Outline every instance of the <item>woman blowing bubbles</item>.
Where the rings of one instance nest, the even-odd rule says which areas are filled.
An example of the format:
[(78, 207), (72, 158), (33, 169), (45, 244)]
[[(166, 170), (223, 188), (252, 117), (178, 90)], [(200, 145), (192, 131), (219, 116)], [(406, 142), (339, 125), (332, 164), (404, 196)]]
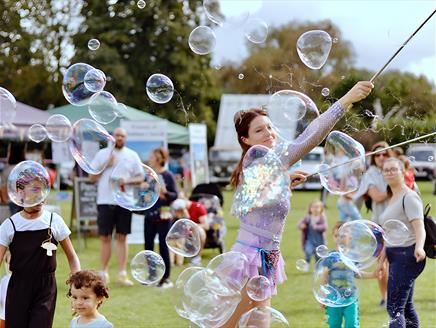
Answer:
[[(242, 155), (237, 167), (233, 173), (231, 182), (236, 188), (235, 199), (232, 210), (233, 214), (240, 218), (241, 224), (235, 245), (231, 250), (244, 253), (249, 261), (248, 276), (265, 275), (271, 283), (271, 294), (276, 294), (276, 285), (283, 282), (286, 278), (284, 268), (284, 262), (280, 252), (280, 242), (284, 227), (285, 219), (290, 209), (290, 187), (288, 169), (308, 153), (324, 139), (335, 124), (352, 104), (361, 100), (369, 95), (373, 87), (372, 82), (360, 81), (348, 93), (310, 124), (302, 134), (292, 144), (285, 144), (278, 142), (277, 134), (273, 131), (273, 126), (265, 110), (258, 108), (237, 112), (234, 121), (239, 143), (242, 149)], [(277, 155), (275, 178), (279, 175), (280, 184), (275, 184), (274, 196), (270, 197), (259, 197), (259, 195), (266, 195), (260, 190), (253, 192), (250, 182), (255, 182), (256, 178), (248, 179), (242, 171), (242, 160), (251, 146), (258, 146), (262, 150), (269, 149)], [(244, 287), (242, 294), (242, 299), (232, 316), (223, 327), (235, 327), (242, 314), (257, 306), (270, 306), (270, 298), (260, 302), (252, 301), (248, 296)], [(257, 182), (258, 188), (263, 189), (274, 181), (268, 181)], [(305, 176), (297, 173), (289, 177), (292, 179), (304, 181)], [(269, 165), (263, 169), (269, 169)]]

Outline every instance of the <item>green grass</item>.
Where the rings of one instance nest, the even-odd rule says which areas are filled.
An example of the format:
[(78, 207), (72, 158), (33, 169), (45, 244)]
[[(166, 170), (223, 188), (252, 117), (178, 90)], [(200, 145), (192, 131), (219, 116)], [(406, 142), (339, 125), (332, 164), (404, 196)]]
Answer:
[[(319, 192), (300, 192), (294, 192), (292, 199), (292, 209), (288, 218), (282, 244), (282, 251), (286, 264), (287, 281), (278, 287), (278, 295), (272, 299), (272, 306), (283, 313), (289, 321), (292, 327), (326, 327), (323, 311), (313, 297), (311, 289), (311, 275), (302, 273), (296, 270), (295, 265), (296, 260), (303, 257), (303, 253), (300, 247), (300, 237), (296, 227), (297, 221), (304, 216), (309, 202), (319, 196)], [(110, 284), (110, 298), (102, 305), (101, 312), (117, 327), (189, 327), (189, 322), (179, 317), (172, 306), (174, 295), (171, 290), (162, 290), (137, 284), (133, 287), (122, 287), (115, 284)], [(427, 260), (426, 268), (417, 281), (415, 293), (415, 304), (421, 320), (421, 327), (436, 327), (436, 260)], [(381, 327), (389, 321), (385, 310), (378, 307), (380, 297), (376, 280), (361, 280), (358, 282), (360, 293), (360, 311), (361, 327)], [(68, 266), (64, 255), (59, 251), (57, 276), (58, 282), (58, 299), (54, 327), (67, 327), (71, 318), (71, 313), (69, 301), (65, 295), (67, 291), (65, 281), (68, 276)], [(90, 268), (99, 269), (99, 244), (97, 238), (90, 238), (87, 249), (77, 249), (83, 268)], [(225, 209), (228, 232), (226, 239), (226, 247), (230, 248), (236, 237), (239, 221), (228, 214), (232, 196), (232, 192), (225, 192)], [(436, 198), (431, 195), (431, 184), (423, 181), (420, 185), (423, 196), (424, 202), (433, 202), (433, 216), (436, 216)], [(335, 205), (337, 198), (329, 195), (327, 206), (328, 219), (330, 228), (337, 219), (338, 213)], [(205, 250), (202, 264), (218, 254), (218, 250)], [(69, 221), (70, 203), (63, 203), (62, 208), (67, 224)], [(130, 258), (143, 249), (141, 245), (130, 246)], [(116, 265), (114, 255), (111, 261), (111, 277), (116, 278)], [(172, 270), (171, 277), (174, 281), (183, 268), (176, 268)], [(333, 247), (330, 231), (328, 246)]]

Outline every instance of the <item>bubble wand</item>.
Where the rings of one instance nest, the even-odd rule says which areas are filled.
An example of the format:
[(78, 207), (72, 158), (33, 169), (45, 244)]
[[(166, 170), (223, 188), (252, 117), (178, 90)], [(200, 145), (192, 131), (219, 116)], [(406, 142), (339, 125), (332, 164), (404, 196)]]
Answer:
[(436, 12), (436, 10), (434, 10), (425, 20), (409, 37), (398, 49), (390, 58), (384, 65), (370, 80), (370, 82), (373, 82), (384, 70), (396, 56), (405, 46), (430, 19)]

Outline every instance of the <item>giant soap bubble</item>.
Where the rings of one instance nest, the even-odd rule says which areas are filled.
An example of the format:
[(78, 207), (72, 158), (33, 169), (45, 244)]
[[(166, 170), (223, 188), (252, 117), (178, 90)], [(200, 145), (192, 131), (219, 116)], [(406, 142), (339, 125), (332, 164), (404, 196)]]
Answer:
[(203, 0), (203, 7), (208, 18), (212, 21), (220, 26), (227, 25), (239, 26), (245, 23), (251, 14), (257, 11), (261, 8), (262, 4), (262, 0), (244, 0), (243, 5), (239, 1), (229, 0)]
[(323, 164), (328, 166), (321, 167), (319, 172), (321, 183), (329, 192), (340, 195), (355, 191), (359, 187), (360, 181), (365, 170), (365, 151), (363, 146), (348, 135), (338, 131), (333, 131), (328, 136), (324, 148), (325, 155)]
[(15, 117), (16, 113), (16, 102), (15, 98), (7, 89), (0, 87), (0, 126), (5, 125), (3, 124), (11, 123)]
[(146, 251), (141, 251), (134, 256), (131, 261), (131, 271), (133, 278), (142, 284), (149, 285), (159, 282), (162, 278), (165, 272), (165, 265), (163, 260), (161, 256), (153, 251), (145, 250)]
[(23, 207), (31, 207), (39, 204), (45, 200), (50, 191), (50, 179), (47, 170), (40, 164), (34, 161), (27, 160), (19, 163), (12, 170), (9, 175), (7, 182), (7, 189), (9, 198), (17, 205)]
[(69, 67), (65, 73), (63, 79), (62, 88), (64, 96), (68, 102), (73, 105), (80, 106), (87, 105), (93, 93), (93, 92), (87, 89), (85, 85), (84, 80), (86, 75), (89, 71), (94, 69), (92, 66), (84, 63), (76, 63)]
[(205, 55), (210, 53), (214, 50), (216, 43), (216, 38), (215, 34), (212, 29), (207, 26), (198, 26), (190, 33), (188, 41), (189, 46), (194, 53), (201, 55)]
[(238, 328), (268, 327), (273, 328), (286, 327), (290, 326), (288, 321), (282, 313), (275, 309), (271, 307), (267, 306), (263, 306), (259, 307), (256, 307), (247, 312), (240, 317)]
[[(73, 124), (71, 136), (69, 140), (69, 148), (73, 157), (79, 166), (86, 172), (90, 174), (100, 174), (105, 168), (111, 157), (114, 148), (115, 140), (107, 131), (103, 126), (93, 120), (84, 118), (79, 120)], [(105, 148), (100, 155), (101, 156), (98, 161), (94, 160), (99, 150)]]
[(309, 97), (302, 93), (292, 90), (280, 90), (272, 95), (267, 106), (269, 116), (280, 137), (287, 141), (293, 140), (301, 134), (313, 120), (319, 116), (319, 113), (316, 105)]
[(407, 226), (402, 222), (398, 220), (394, 219), (390, 219), (385, 221), (382, 225), (382, 227), (385, 233), (384, 236), (385, 241), (391, 246), (398, 246), (402, 244), (409, 236), (409, 230)]
[(72, 128), (70, 120), (66, 116), (59, 114), (55, 114), (50, 116), (46, 123), (46, 128), (49, 139), (55, 142), (63, 142), (67, 141), (70, 137), (72, 132)]
[(188, 219), (180, 219), (175, 222), (167, 234), (165, 239), (168, 246), (174, 253), (181, 255), (185, 257), (192, 257), (198, 254), (201, 248), (200, 232), (198, 225), (194, 222)]
[(339, 250), (343, 256), (354, 262), (363, 262), (374, 256), (378, 248), (377, 240), (370, 228), (363, 220), (357, 220), (353, 221), (347, 222), (340, 227), (337, 232), (336, 241)]
[(166, 76), (162, 74), (153, 74), (148, 78), (146, 85), (146, 92), (149, 98), (154, 102), (159, 104), (163, 104), (169, 102), (173, 96), (174, 92), (174, 86), (171, 80)]
[(332, 45), (332, 40), (330, 36), (327, 32), (320, 30), (312, 30), (302, 34), (297, 41), (297, 51), (300, 58), (305, 65), (312, 69), (320, 69), (325, 63), (329, 55)]
[(92, 118), (98, 122), (103, 124), (107, 124), (113, 122), (117, 117), (116, 113), (117, 109), (117, 102), (114, 96), (110, 93), (106, 91), (102, 91), (94, 94), (91, 98), (88, 105), (88, 111)]
[(190, 318), (191, 309), (186, 309), (185, 306), (186, 301), (185, 300), (185, 286), (191, 277), (196, 273), (204, 269), (205, 268), (199, 267), (188, 267), (180, 273), (175, 283), (175, 294), (176, 294), (174, 298), (172, 298), (176, 311), (180, 316), (189, 320)]
[(112, 192), (113, 192), (114, 198), (118, 205), (131, 211), (139, 211), (146, 210), (153, 206), (159, 198), (160, 190), (161, 187), (158, 176), (153, 169), (143, 164), (130, 161), (120, 161), (113, 170), (110, 177)]

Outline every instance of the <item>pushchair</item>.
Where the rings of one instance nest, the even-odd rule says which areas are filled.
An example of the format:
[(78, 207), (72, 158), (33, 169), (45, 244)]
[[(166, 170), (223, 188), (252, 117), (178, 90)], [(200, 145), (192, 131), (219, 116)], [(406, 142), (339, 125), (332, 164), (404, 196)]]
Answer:
[[(190, 200), (201, 203), (205, 208), (207, 212), (207, 217), (209, 225), (209, 229), (206, 233), (206, 240), (204, 248), (218, 248), (221, 254), (225, 251), (224, 242), (224, 237), (227, 231), (223, 215), (222, 204), (222, 195), (219, 189), (213, 184), (201, 184), (194, 188)], [(207, 187), (210, 185), (210, 188)]]

